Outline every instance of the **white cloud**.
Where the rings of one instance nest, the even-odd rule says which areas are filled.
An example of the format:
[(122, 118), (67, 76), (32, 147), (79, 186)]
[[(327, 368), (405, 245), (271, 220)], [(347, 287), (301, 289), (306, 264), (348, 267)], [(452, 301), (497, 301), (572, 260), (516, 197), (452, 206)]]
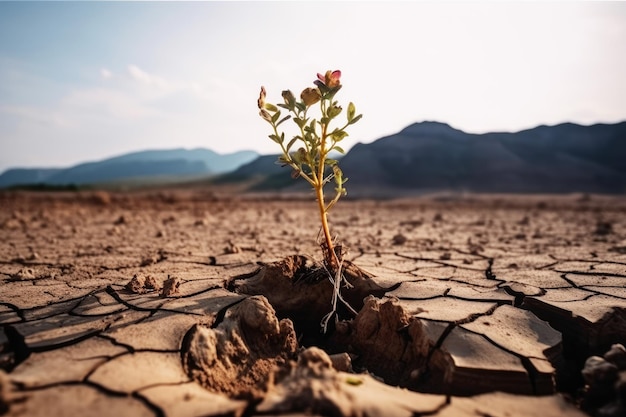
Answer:
[(150, 86), (155, 86), (159, 88), (166, 88), (171, 86), (166, 80), (158, 76), (150, 74), (135, 65), (128, 65), (128, 72), (133, 79)]
[(104, 79), (108, 79), (112, 78), (113, 75), (111, 71), (106, 68), (101, 68), (100, 73), (101, 77)]

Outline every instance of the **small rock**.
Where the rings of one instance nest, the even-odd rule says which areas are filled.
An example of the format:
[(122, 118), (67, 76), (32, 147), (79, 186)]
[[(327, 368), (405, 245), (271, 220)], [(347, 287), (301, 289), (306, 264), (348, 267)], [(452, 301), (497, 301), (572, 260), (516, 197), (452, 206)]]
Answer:
[(614, 364), (609, 362), (603, 358), (598, 356), (591, 356), (586, 361), (582, 373), (585, 380), (589, 385), (594, 385), (598, 384), (603, 385), (608, 385), (613, 383), (617, 379), (618, 373), (618, 369)]
[(227, 254), (234, 254), (239, 253), (241, 252), (241, 248), (232, 242), (230, 240), (228, 243), (228, 246), (224, 248), (224, 252)]
[(608, 352), (605, 352), (604, 359), (612, 363), (620, 370), (626, 370), (626, 348), (621, 344), (613, 344)]
[(341, 372), (352, 372), (352, 360), (349, 354), (344, 352), (345, 353), (341, 353), (330, 355), (329, 356), (332, 363), (333, 368)]
[(402, 245), (407, 242), (407, 238), (404, 235), (400, 234), (396, 234), (392, 239), (392, 243), (395, 245)]
[(151, 265), (156, 263), (159, 261), (159, 257), (156, 255), (152, 255), (142, 259), (140, 265), (141, 267)]
[(146, 292), (145, 285), (145, 277), (136, 275), (134, 275), (130, 282), (126, 284), (125, 288), (130, 291), (137, 294), (142, 294)]
[(331, 369), (333, 365), (331, 358), (327, 355), (325, 351), (317, 347), (313, 346), (306, 349), (299, 354), (297, 363), (299, 367), (303, 367), (307, 368), (312, 371), (313, 374), (318, 376), (322, 374), (323, 370), (327, 369)]
[(12, 275), (12, 278), (18, 280), (25, 280), (32, 279), (36, 278), (36, 273), (34, 269), (30, 268), (22, 268), (16, 273)]
[(606, 221), (598, 220), (596, 224), (596, 228), (594, 232), (594, 234), (603, 236), (606, 235), (610, 234), (613, 232), (612, 223)]
[(155, 278), (151, 276), (147, 276), (145, 279), (145, 288), (150, 289), (157, 291), (159, 291), (160, 290), (162, 286), (160, 282)]
[(121, 230), (120, 229), (118, 226), (114, 226), (114, 227), (108, 230), (107, 233), (110, 236), (119, 234)]
[(91, 201), (95, 204), (105, 206), (110, 204), (111, 202), (111, 196), (108, 192), (104, 191), (98, 191), (91, 195)]
[(175, 295), (179, 293), (179, 288), (181, 284), (181, 280), (176, 277), (171, 277), (167, 276), (169, 277), (164, 281), (163, 286), (161, 293), (161, 297), (169, 297)]
[(167, 225), (168, 224), (176, 221), (176, 218), (172, 215), (170, 215), (162, 220), (163, 225)]
[(113, 224), (116, 225), (121, 225), (126, 224), (128, 223), (126, 219), (122, 214), (119, 218), (115, 220)]

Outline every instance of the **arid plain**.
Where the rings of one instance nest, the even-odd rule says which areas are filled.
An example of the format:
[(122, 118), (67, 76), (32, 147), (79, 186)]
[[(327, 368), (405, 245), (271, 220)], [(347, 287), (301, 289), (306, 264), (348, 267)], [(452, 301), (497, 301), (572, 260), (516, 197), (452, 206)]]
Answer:
[(357, 317), (345, 312), (325, 336), (318, 333), (317, 320), (307, 321), (307, 303), (285, 308), (272, 301), (309, 294), (308, 287), (332, 285), (326, 280), (314, 283), (285, 278), (283, 283), (259, 286), (269, 268), (284, 268), (283, 259), (321, 258), (315, 204), (309, 196), (234, 195), (196, 189), (131, 192), (45, 192), (7, 191), (0, 193), (0, 410), (8, 416), (220, 416), (291, 415), (374, 416), (578, 416), (623, 411), (626, 373), (618, 362), (609, 385), (596, 388), (609, 377), (581, 375), (587, 357), (603, 354), (626, 340), (626, 197), (587, 195), (441, 195), (399, 200), (341, 200), (330, 213), (331, 229), (346, 250), (345, 258), (366, 272), (378, 289), (356, 304)]

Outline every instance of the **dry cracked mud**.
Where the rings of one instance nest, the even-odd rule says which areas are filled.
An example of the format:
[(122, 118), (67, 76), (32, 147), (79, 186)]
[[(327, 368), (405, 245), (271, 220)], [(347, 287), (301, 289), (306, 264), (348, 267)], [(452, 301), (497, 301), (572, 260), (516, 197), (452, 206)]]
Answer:
[[(0, 414), (11, 416), (203, 416), (308, 415), (355, 416), (581, 416), (605, 413), (606, 407), (585, 397), (596, 381), (618, 380), (612, 407), (622, 411), (624, 373), (608, 362), (626, 341), (626, 198), (598, 196), (438, 196), (388, 201), (344, 200), (330, 213), (331, 226), (347, 250), (346, 260), (361, 269), (367, 282), (349, 298), (359, 312), (355, 317), (344, 311), (327, 335), (320, 335), (317, 322), (325, 304), (306, 304), (306, 294), (327, 296), (330, 283), (322, 277), (313, 283), (288, 276), (268, 281), (269, 271), (319, 258), (314, 203), (302, 197), (218, 195), (205, 190), (164, 190), (127, 193), (86, 192), (70, 193), (1, 192), (0, 201)], [(601, 371), (590, 376), (590, 367)]]

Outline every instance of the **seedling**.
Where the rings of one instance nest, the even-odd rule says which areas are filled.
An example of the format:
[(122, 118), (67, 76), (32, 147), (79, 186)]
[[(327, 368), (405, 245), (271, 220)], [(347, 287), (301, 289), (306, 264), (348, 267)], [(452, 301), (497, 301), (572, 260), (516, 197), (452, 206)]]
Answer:
[[(304, 178), (312, 187), (317, 201), (323, 237), (321, 244), (325, 267), (329, 271), (331, 281), (335, 288), (332, 315), (336, 310), (337, 298), (341, 299), (339, 290), (342, 279), (341, 267), (343, 256), (340, 246), (335, 244), (330, 232), (328, 221), (328, 212), (347, 191), (344, 185), (347, 180), (343, 175), (337, 160), (329, 157), (330, 152), (346, 153), (339, 143), (348, 136), (346, 129), (361, 119), (362, 115), (356, 115), (355, 106), (351, 101), (348, 105), (345, 122), (336, 122), (343, 109), (335, 100), (335, 96), (342, 86), (340, 81), (341, 71), (328, 71), (323, 75), (318, 73), (313, 87), (304, 88), (298, 101), (290, 90), (282, 91), (283, 102), (276, 105), (266, 102), (266, 90), (262, 86), (258, 101), (259, 115), (271, 125), (272, 132), (268, 137), (280, 146), (281, 152), (278, 162), (293, 169), (292, 178)], [(290, 118), (297, 127), (295, 135), (289, 139), (279, 127)], [(332, 181), (335, 185), (333, 198), (327, 202), (324, 192), (324, 186)], [(284, 117), (280, 108), (287, 111)], [(319, 107), (319, 114), (315, 109), (317, 103)]]

